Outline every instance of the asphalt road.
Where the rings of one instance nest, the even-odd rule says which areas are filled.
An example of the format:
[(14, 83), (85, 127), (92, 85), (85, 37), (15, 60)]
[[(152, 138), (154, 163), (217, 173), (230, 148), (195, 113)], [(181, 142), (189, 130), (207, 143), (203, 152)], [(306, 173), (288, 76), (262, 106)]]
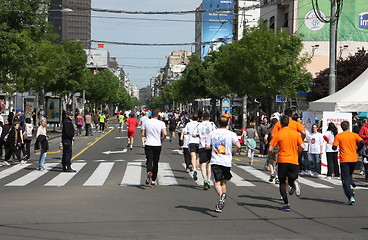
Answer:
[(177, 152), (177, 139), (173, 142), (165, 141), (161, 155), (158, 185), (154, 188), (147, 187), (143, 184), (145, 176), (145, 157), (139, 135), (141, 129), (137, 130), (136, 144), (132, 150), (126, 150), (126, 131), (122, 132), (112, 127), (106, 134), (96, 133), (90, 137), (81, 136), (77, 138), (73, 151), (73, 168), (79, 169), (77, 173), (61, 173), (60, 162), (61, 154), (58, 150), (59, 138), (53, 138), (50, 142), (51, 148), (47, 157), (47, 171), (41, 173), (36, 170), (38, 156), (33, 154), (31, 163), (23, 165), (0, 166), (0, 209), (1, 213), (0, 240), (27, 239), (99, 239), (103, 240), (124, 239), (286, 239), (367, 239), (368, 229), (367, 183), (359, 180), (356, 192), (356, 204), (349, 207), (339, 182), (306, 177), (301, 179), (302, 197), (290, 196), (292, 211), (288, 213), (278, 210), (282, 205), (277, 185), (268, 182), (268, 173), (263, 170), (264, 159), (257, 158), (253, 166), (247, 166), (244, 154), (234, 158), (232, 170), (235, 176), (232, 182), (228, 182), (228, 195), (223, 213), (216, 213), (214, 209), (217, 199), (214, 189), (203, 191), (201, 181), (194, 182), (183, 166), (183, 156)]

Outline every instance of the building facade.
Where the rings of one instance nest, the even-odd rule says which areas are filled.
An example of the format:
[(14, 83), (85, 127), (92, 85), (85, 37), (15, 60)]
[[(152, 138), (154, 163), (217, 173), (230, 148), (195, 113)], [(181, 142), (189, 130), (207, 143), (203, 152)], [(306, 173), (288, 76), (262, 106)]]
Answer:
[(48, 21), (54, 25), (54, 31), (60, 36), (59, 40), (62, 41), (67, 39), (72, 41), (81, 42), (83, 48), (87, 49), (91, 47), (90, 41), (91, 39), (91, 0), (51, 0)]

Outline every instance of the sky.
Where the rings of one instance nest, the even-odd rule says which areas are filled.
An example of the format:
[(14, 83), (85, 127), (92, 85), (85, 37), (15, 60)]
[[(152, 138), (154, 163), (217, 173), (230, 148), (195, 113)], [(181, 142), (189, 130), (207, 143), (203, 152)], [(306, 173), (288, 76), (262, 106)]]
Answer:
[[(91, 15), (92, 25), (92, 40), (103, 41), (125, 42), (138, 43), (182, 43), (195, 42), (195, 17), (194, 13), (177, 15), (143, 15), (116, 13), (103, 13), (92, 11)], [(194, 46), (130, 46), (109, 44), (105, 44), (105, 49), (109, 51), (111, 57), (116, 57), (118, 63), (124, 70), (133, 84), (141, 88), (149, 85), (149, 79), (157, 75), (160, 68), (166, 65), (166, 57), (170, 55), (172, 51), (183, 50), (194, 51)], [(146, 11), (154, 12), (163, 11), (180, 11), (195, 10), (203, 0), (97, 0), (92, 0), (92, 8), (106, 9), (111, 10)], [(97, 48), (97, 43), (92, 43), (92, 48)]]

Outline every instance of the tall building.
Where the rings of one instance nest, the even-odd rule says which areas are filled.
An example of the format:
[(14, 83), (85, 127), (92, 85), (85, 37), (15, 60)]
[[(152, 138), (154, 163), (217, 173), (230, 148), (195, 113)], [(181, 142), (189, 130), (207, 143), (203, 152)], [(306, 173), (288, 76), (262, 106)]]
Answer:
[(51, 0), (50, 6), (49, 17), (49, 22), (53, 24), (55, 32), (60, 36), (59, 40), (61, 41), (67, 39), (73, 41), (77, 41), (82, 43), (83, 48), (89, 49), (91, 45), (90, 43), (91, 37), (91, 0)]

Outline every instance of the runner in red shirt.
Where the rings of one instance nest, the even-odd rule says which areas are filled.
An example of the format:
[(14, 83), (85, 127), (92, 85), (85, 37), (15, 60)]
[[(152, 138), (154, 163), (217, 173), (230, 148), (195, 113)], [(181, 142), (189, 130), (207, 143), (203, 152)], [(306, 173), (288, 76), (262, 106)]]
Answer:
[(137, 127), (139, 123), (138, 122), (135, 118), (135, 114), (131, 112), (130, 117), (126, 122), (126, 123), (128, 127), (128, 143), (127, 147), (131, 146), (130, 147), (131, 151), (133, 149), (134, 137), (136, 129), (136, 125)]

